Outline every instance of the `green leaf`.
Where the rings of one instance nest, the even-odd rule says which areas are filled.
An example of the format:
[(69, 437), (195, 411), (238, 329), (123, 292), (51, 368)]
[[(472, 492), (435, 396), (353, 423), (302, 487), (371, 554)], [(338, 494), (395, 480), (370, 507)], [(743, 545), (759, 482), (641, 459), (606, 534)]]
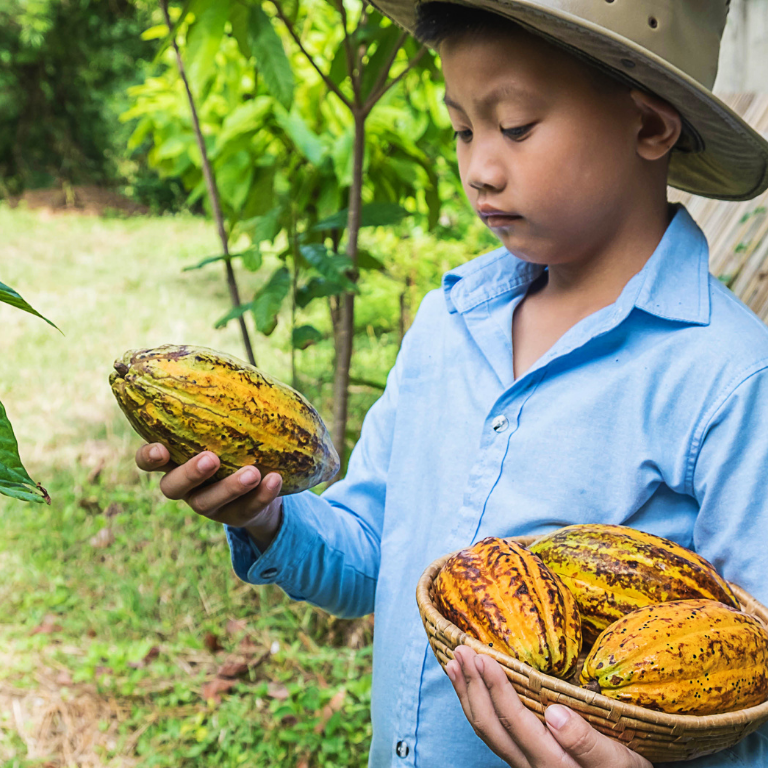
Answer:
[[(372, 203), (362, 206), (361, 217), (361, 227), (374, 226), (386, 226), (398, 223), (402, 218), (412, 215), (407, 210), (394, 203)], [(317, 231), (346, 228), (348, 219), (348, 209), (343, 209), (312, 226), (312, 229)]]
[(248, 271), (255, 272), (261, 268), (262, 264), (262, 256), (261, 251), (257, 244), (239, 254), (242, 260), (244, 266)]
[(338, 86), (348, 75), (348, 70), (345, 46), (343, 39), (337, 49), (327, 77)]
[(240, 211), (248, 197), (254, 172), (254, 168), (252, 158), (249, 152), (245, 150), (241, 150), (218, 164), (216, 168), (216, 178), (219, 192), (222, 199), (228, 203), (236, 211)]
[(182, 268), (183, 272), (195, 270), (199, 269), (209, 264), (230, 259), (241, 258), (246, 269), (252, 271), (256, 271), (260, 268), (262, 256), (258, 247), (250, 247), (243, 251), (236, 253), (227, 255), (221, 254), (205, 258), (197, 264)]
[(0, 282), (0, 302), (3, 302), (39, 317), (58, 330), (57, 326), (34, 309), (13, 289), (6, 285)]
[(214, 0), (186, 0), (179, 16), (169, 33), (165, 38), (162, 44), (156, 52), (152, 63), (153, 67), (158, 64), (167, 48), (176, 37), (181, 26), (194, 5), (195, 7), (206, 6)]
[(309, 280), (307, 284), (299, 287), (296, 293), (296, 302), (298, 307), (304, 308), (315, 299), (340, 294), (344, 292), (344, 287), (337, 282), (314, 276)]
[(50, 504), (50, 498), (47, 492), (29, 476), (22, 463), (18, 451), (18, 445), (11, 424), (7, 417), (4, 406), (0, 402), (0, 493), (20, 500), (40, 503), (45, 502)]
[(164, 38), (164, 37), (168, 35), (168, 28), (165, 23), (159, 25), (153, 26), (145, 30), (140, 36), (142, 40), (146, 41)]
[(268, 214), (274, 206), (274, 193), (276, 165), (257, 166), (256, 170), (246, 203), (241, 212), (242, 218), (247, 219), (258, 216)]
[(254, 6), (250, 8), (249, 23), (249, 28), (251, 36), (251, 48), (255, 55), (258, 67), (270, 92), (288, 111), (291, 107), (295, 83), (292, 70), (281, 40), (274, 28), (270, 19), (260, 6)]
[(362, 94), (364, 101), (371, 93), (374, 85), (381, 73), (386, 63), (396, 46), (401, 34), (401, 30), (397, 25), (394, 24), (384, 29), (378, 40), (376, 50), (365, 65), (361, 84)]
[(344, 287), (348, 291), (354, 291), (356, 287), (346, 274), (352, 265), (350, 259), (346, 256), (336, 254), (321, 243), (309, 243), (300, 246), (300, 253), (318, 272), (326, 278)]
[(303, 350), (320, 341), (324, 338), (323, 334), (313, 326), (309, 325), (304, 325), (293, 329), (292, 338), (292, 343), (295, 348)]
[(385, 265), (380, 260), (375, 257), (367, 250), (358, 248), (358, 267), (359, 269), (380, 271), (381, 272), (385, 271)]
[(229, 14), (229, 0), (215, 0), (204, 8), (200, 14), (196, 14), (196, 20), (188, 32), (186, 48), (186, 59), (188, 63), (189, 79), (193, 87), (193, 93), (197, 98), (208, 80), (215, 74), (214, 59), (219, 49)]
[(216, 329), (220, 329), (227, 325), (230, 320), (237, 319), (247, 312), (251, 307), (251, 303), (245, 303), (233, 308), (224, 316), (215, 322), (214, 327)]
[(354, 128), (350, 127), (341, 134), (335, 141), (333, 147), (332, 155), (335, 173), (341, 186), (350, 186), (352, 181), (353, 167)]
[(384, 391), (386, 385), (372, 380), (349, 376), (349, 380), (350, 384), (355, 384), (360, 386), (364, 386), (379, 390)]
[(199, 269), (211, 263), (227, 259), (227, 255), (221, 254), (219, 255), (207, 257), (198, 263), (194, 265), (185, 267), (182, 270), (182, 272), (190, 271)]
[(216, 144), (210, 156), (215, 157), (224, 151), (228, 142), (241, 135), (257, 131), (263, 128), (267, 116), (274, 106), (274, 100), (268, 96), (260, 96), (254, 99), (249, 100), (239, 105), (227, 115), (216, 138)]
[(250, 59), (252, 54), (248, 31), (248, 27), (249, 9), (244, 3), (236, 2), (231, 5), (229, 20), (232, 28), (232, 34), (236, 41), (241, 54), (246, 59)]
[(283, 301), (288, 294), (291, 284), (291, 276), (289, 270), (285, 267), (280, 267), (272, 275), (269, 281), (255, 295), (251, 305), (257, 329), (266, 336), (270, 335), (274, 330), (277, 324), (277, 317)]
[(284, 113), (275, 114), (277, 121), (304, 157), (315, 166), (320, 166), (325, 159), (326, 149), (322, 141), (307, 125), (299, 113), (295, 112), (290, 114)]
[(280, 217), (283, 211), (281, 206), (277, 206), (265, 214), (242, 221), (238, 224), (238, 231), (243, 232), (249, 236), (253, 245), (266, 241), (272, 242), (281, 230)]

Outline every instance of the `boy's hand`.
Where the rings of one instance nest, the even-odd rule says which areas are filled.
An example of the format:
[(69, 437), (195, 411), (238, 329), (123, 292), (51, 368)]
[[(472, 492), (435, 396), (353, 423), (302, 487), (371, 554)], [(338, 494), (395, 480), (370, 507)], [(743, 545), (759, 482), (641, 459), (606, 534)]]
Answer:
[(202, 488), (197, 487), (217, 472), (220, 464), (218, 457), (210, 451), (204, 451), (181, 465), (172, 462), (167, 448), (158, 442), (139, 447), (135, 458), (137, 466), (144, 471), (160, 471), (166, 473), (160, 482), (160, 489), (168, 499), (183, 500), (198, 514), (220, 523), (245, 528), (263, 552), (271, 542), (280, 528), (282, 503), (278, 496), (282, 483), (281, 475), (269, 472), (263, 479), (255, 466), (242, 467), (232, 475)]
[(477, 654), (466, 646), (459, 646), (454, 652), (455, 659), (448, 663), (446, 671), (460, 699), (463, 710), (478, 736), (499, 756), (514, 768), (629, 768), (652, 768), (652, 763), (623, 745), (598, 732), (576, 713), (561, 705), (551, 705), (545, 710), (546, 726), (529, 710), (523, 705), (500, 665), (491, 657)]

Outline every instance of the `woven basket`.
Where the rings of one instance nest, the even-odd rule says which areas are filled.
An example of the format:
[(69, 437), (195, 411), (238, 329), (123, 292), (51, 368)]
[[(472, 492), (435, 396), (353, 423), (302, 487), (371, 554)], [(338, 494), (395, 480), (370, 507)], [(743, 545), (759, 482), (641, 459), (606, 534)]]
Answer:
[[(433, 601), (433, 581), (450, 554), (433, 562), (424, 572), (417, 586), (417, 600), (422, 620), (435, 656), (443, 667), (453, 658), (453, 649), (460, 645), (467, 646), (476, 652), (491, 656), (501, 664), (523, 703), (542, 720), (545, 707), (554, 703), (566, 705), (586, 719), (595, 729), (624, 744), (653, 762), (683, 761), (710, 754), (731, 746), (768, 720), (768, 701), (756, 706), (730, 713), (702, 716), (667, 714), (620, 702), (543, 673), (512, 657), (489, 647), (462, 631), (438, 612)], [(745, 612), (755, 616), (768, 626), (768, 609), (736, 585), (731, 584)], [(528, 547), (538, 536), (527, 536), (506, 539)]]

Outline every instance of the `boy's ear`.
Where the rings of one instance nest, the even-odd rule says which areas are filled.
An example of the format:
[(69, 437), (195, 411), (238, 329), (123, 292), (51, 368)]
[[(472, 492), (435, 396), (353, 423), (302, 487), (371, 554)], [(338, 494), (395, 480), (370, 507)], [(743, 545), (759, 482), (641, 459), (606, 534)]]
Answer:
[(647, 160), (659, 160), (670, 151), (677, 141), (682, 131), (682, 122), (679, 112), (666, 101), (657, 96), (633, 89), (629, 92), (639, 112), (640, 123), (637, 138), (637, 149), (638, 155)]

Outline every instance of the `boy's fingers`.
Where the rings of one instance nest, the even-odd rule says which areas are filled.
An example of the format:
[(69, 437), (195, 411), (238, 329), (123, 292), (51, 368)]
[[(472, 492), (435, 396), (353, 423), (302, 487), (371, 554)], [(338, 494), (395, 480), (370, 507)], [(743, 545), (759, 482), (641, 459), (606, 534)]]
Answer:
[(218, 471), (220, 464), (218, 457), (210, 451), (205, 451), (166, 473), (160, 482), (160, 489), (167, 498), (175, 500), (185, 499), (190, 493), (195, 488)]
[[(243, 467), (231, 476), (207, 488), (194, 491), (186, 500), (193, 510), (213, 521), (237, 527), (243, 527), (249, 523), (277, 497), (282, 486), (282, 479), (278, 473), (269, 473), (262, 478), (256, 467)], [(247, 484), (242, 484), (247, 479)]]
[(602, 768), (609, 765), (618, 768), (652, 768), (651, 763), (625, 746), (596, 731), (578, 714), (561, 705), (552, 705), (545, 710), (545, 718), (550, 731), (562, 748), (570, 757), (576, 766), (582, 768)]
[(169, 471), (179, 465), (171, 461), (168, 449), (163, 445), (159, 443), (143, 444), (137, 451), (135, 457), (135, 461), (138, 467), (145, 471)]
[(467, 647), (459, 646), (453, 653), (459, 661), (466, 686), (466, 696), (469, 712), (464, 708), (469, 720), (478, 736), (499, 756), (514, 768), (531, 768), (531, 764), (502, 724), (494, 708), (488, 688), (475, 663), (476, 653)]
[(555, 765), (559, 768), (577, 768), (576, 764), (572, 761), (547, 729), (531, 711), (524, 706), (501, 666), (495, 659), (487, 656), (477, 656), (476, 665), (482, 666), (481, 675), (487, 688), (494, 711), (502, 727), (524, 755), (531, 766), (546, 766)]

